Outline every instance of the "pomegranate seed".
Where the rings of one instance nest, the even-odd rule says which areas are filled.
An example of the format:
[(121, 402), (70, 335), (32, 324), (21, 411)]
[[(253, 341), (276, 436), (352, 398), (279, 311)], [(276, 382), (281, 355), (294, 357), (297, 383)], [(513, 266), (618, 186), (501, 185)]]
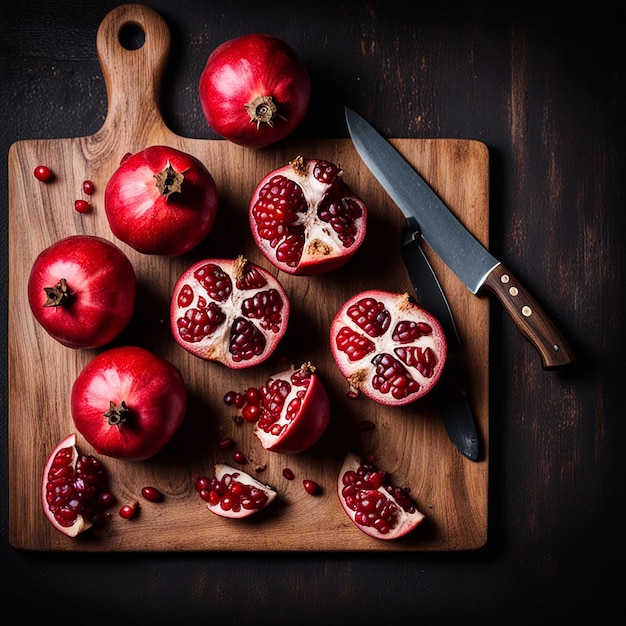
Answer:
[(227, 437), (223, 439), (218, 443), (218, 449), (222, 451), (226, 451), (231, 450), (234, 446), (235, 443), (233, 439), (229, 437)]
[(259, 389), (253, 387), (249, 387), (245, 392), (245, 399), (248, 404), (253, 405), (258, 405), (261, 400), (261, 393)]
[(293, 472), (290, 468), (284, 468), (282, 472), (283, 477), (287, 479), (288, 480), (292, 480), (296, 477), (295, 476)]
[(79, 212), (80, 213), (85, 213), (89, 210), (90, 206), (88, 202), (86, 200), (80, 199), (75, 201), (74, 206), (75, 206), (75, 210)]
[(134, 502), (133, 504), (128, 504), (122, 505), (119, 511), (120, 516), (125, 519), (132, 519), (136, 514), (138, 507), (138, 503)]
[(52, 171), (46, 165), (40, 165), (35, 168), (34, 172), (34, 176), (39, 180), (43, 182), (48, 181), (52, 176)]
[(248, 404), (243, 407), (242, 415), (245, 420), (249, 422), (253, 422), (257, 421), (261, 414), (261, 408), (259, 404)]
[(237, 395), (237, 392), (231, 390), (226, 393), (223, 398), (224, 403), (229, 406), (233, 405), (235, 403), (235, 399)]
[(306, 492), (312, 495), (316, 495), (318, 492), (319, 488), (316, 482), (306, 479), (304, 480), (303, 481), (303, 486)]
[(88, 195), (92, 195), (95, 189), (94, 183), (93, 182), (89, 180), (85, 180), (82, 184), (83, 192)]
[(233, 453), (233, 457), (232, 457), (235, 462), (239, 464), (243, 464), (247, 463), (247, 459), (245, 455), (241, 451), (237, 451)]
[(132, 156), (132, 153), (130, 152), (128, 152), (124, 154), (120, 161), (120, 164), (124, 163), (128, 158)]
[(162, 500), (162, 494), (159, 490), (154, 487), (150, 486), (144, 486), (141, 491), (142, 497), (149, 501), (154, 502), (158, 502)]
[(237, 408), (241, 408), (243, 407), (245, 403), (245, 399), (243, 395), (241, 393), (237, 393), (235, 396), (234, 401), (234, 406)]

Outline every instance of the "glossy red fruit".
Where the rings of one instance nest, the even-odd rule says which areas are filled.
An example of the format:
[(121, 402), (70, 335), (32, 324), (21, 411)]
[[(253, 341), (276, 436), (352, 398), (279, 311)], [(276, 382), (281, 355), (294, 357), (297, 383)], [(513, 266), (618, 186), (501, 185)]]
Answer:
[(216, 464), (214, 478), (196, 477), (195, 488), (203, 501), (205, 501), (209, 510), (219, 516), (229, 518), (244, 518), (259, 512), (264, 509), (275, 499), (277, 492), (271, 487), (258, 481), (244, 471), (222, 464)]
[(330, 329), (330, 339), (332, 354), (339, 369), (350, 385), (352, 396), (362, 391), (364, 395), (381, 404), (399, 406), (415, 401), (430, 391), (439, 379), (447, 357), (447, 343), (441, 326), (437, 319), (411, 299), (407, 293), (402, 294), (378, 290), (368, 290), (356, 294), (344, 304), (333, 319)]
[(166, 146), (151, 146), (124, 159), (107, 183), (104, 199), (106, 215), (113, 234), (122, 241), (141, 253), (171, 256), (179, 256), (195, 248), (211, 232), (218, 207), (218, 196), (214, 179), (204, 165), (192, 155)]
[(199, 90), (201, 106), (210, 127), (221, 136), (235, 143), (246, 147), (257, 148), (265, 147), (282, 139), (293, 132), (301, 123), (308, 108), (311, 87), (308, 73), (304, 65), (295, 52), (286, 42), (276, 37), (264, 34), (248, 34), (223, 43), (210, 54), (200, 79)]
[(40, 253), (33, 264), (28, 282), (28, 294), (29, 304), (35, 318), (50, 335), (65, 346), (77, 349), (88, 349), (101, 347), (116, 339), (131, 319), (134, 309), (136, 294), (136, 276), (130, 261), (118, 247), (103, 238), (83, 235), (74, 235), (58, 241)]
[(38, 165), (34, 170), (34, 175), (39, 181), (46, 182), (52, 178), (52, 172), (50, 168), (44, 165)]
[(163, 494), (156, 488), (152, 486), (146, 486), (142, 488), (141, 493), (143, 498), (151, 502), (160, 502), (163, 498)]
[(75, 200), (74, 205), (75, 210), (80, 213), (85, 213), (89, 211), (90, 207), (89, 202), (83, 199), (77, 199), (79, 200)]
[(284, 454), (295, 454), (310, 448), (318, 441), (328, 425), (330, 416), (330, 404), (328, 395), (321, 380), (310, 363), (305, 363), (299, 368), (286, 370), (271, 376), (261, 388), (260, 413), (253, 432), (264, 448), (271, 451)]
[(343, 181), (343, 171), (336, 165), (325, 160), (313, 159), (306, 160), (299, 156), (287, 165), (270, 172), (258, 184), (253, 194), (249, 207), (249, 216), (252, 233), (258, 248), (272, 264), (288, 274), (303, 275), (321, 274), (334, 270), (348, 262), (360, 247), (366, 235), (367, 210), (364, 204)]
[(187, 393), (183, 377), (177, 368), (167, 360), (143, 348), (132, 346), (124, 346), (110, 349), (94, 357), (85, 367), (76, 379), (71, 390), (71, 412), (76, 428), (98, 452), (115, 458), (127, 460), (143, 460), (154, 456), (169, 442), (182, 423), (185, 416), (187, 405)]
[(424, 517), (410, 497), (408, 488), (394, 485), (389, 474), (379, 469), (371, 462), (363, 460), (353, 453), (349, 453), (345, 459), (338, 477), (338, 497), (345, 512), (355, 525), (365, 534), (379, 539), (390, 540), (404, 536), (415, 528), (423, 521)]
[(240, 256), (236, 259), (207, 259), (195, 263), (180, 276), (174, 288), (171, 303), (171, 328), (176, 341), (189, 352), (203, 359), (219, 362), (233, 369), (247, 368), (261, 363), (271, 355), (286, 332), (290, 308), (288, 297), (278, 279), (264, 269)]
[(119, 512), (120, 517), (128, 520), (133, 519), (136, 515), (138, 511), (138, 506), (139, 508), (138, 502), (134, 502), (131, 504), (125, 504), (120, 507)]
[(112, 504), (114, 498), (107, 488), (107, 477), (105, 468), (95, 456), (81, 454), (76, 446), (76, 434), (71, 434), (59, 443), (48, 458), (43, 472), (42, 491), (42, 504), (46, 516), (56, 529), (68, 536), (74, 537), (92, 527), (97, 518), (102, 516), (103, 511)]

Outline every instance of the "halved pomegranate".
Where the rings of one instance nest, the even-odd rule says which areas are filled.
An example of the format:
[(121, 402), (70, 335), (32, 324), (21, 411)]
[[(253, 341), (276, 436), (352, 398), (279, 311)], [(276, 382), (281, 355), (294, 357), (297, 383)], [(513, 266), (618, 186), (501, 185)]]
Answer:
[(57, 530), (70, 537), (75, 537), (88, 529), (103, 515), (103, 511), (114, 502), (114, 497), (107, 489), (107, 478), (105, 468), (95, 456), (80, 454), (76, 446), (76, 434), (71, 434), (61, 441), (55, 448), (47, 460), (43, 473), (42, 490), (42, 504), (46, 516)]
[(229, 518), (244, 518), (259, 512), (265, 508), (275, 499), (277, 492), (271, 487), (258, 481), (245, 472), (222, 463), (217, 463), (215, 467), (214, 477), (196, 476), (194, 486), (201, 499), (206, 502), (207, 508), (218, 516)]
[(220, 362), (232, 369), (248, 368), (261, 363), (271, 355), (286, 332), (290, 308), (288, 297), (278, 279), (259, 266), (240, 256), (236, 259), (210, 259), (199, 261), (186, 270), (179, 278), (174, 287), (170, 310), (171, 329), (176, 340), (184, 349), (203, 359)]
[(348, 453), (340, 471), (338, 481), (338, 494), (342, 507), (353, 523), (363, 532), (372, 537), (385, 540), (397, 539), (409, 533), (423, 521), (424, 517), (410, 497), (408, 488), (394, 485), (389, 474), (377, 468), (374, 463), (362, 459), (354, 453)]
[(330, 340), (332, 353), (338, 367), (350, 385), (350, 393), (355, 396), (361, 391), (368, 397), (384, 405), (400, 406), (414, 401), (428, 393), (439, 379), (447, 357), (447, 345), (444, 333), (438, 320), (409, 297), (408, 293), (395, 293), (379, 290), (366, 290), (355, 295), (343, 305), (331, 323)]
[(260, 389), (258, 418), (255, 424), (254, 433), (265, 449), (278, 453), (289, 454), (299, 453), (313, 446), (319, 439), (329, 423), (330, 411), (330, 404), (328, 395), (319, 376), (315, 372), (315, 367), (307, 362), (296, 369), (292, 368), (271, 376)]
[(258, 247), (270, 262), (286, 273), (296, 275), (309, 275), (325, 273), (344, 265), (357, 251), (365, 238), (367, 218), (366, 206), (343, 181), (343, 170), (338, 166), (325, 160), (315, 159), (305, 160), (301, 155), (287, 165), (269, 173), (258, 184), (253, 194), (249, 208), (249, 216), (253, 236)]

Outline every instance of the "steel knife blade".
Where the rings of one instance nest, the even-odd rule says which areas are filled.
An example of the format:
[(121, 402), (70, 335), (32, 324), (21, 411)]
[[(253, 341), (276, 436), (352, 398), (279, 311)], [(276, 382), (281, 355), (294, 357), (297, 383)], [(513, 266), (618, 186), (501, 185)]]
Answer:
[(421, 245), (421, 237), (417, 223), (413, 218), (408, 218), (401, 234), (401, 254), (418, 302), (428, 311), (438, 319), (445, 333), (448, 346), (448, 356), (442, 375), (435, 388), (443, 421), (449, 437), (461, 454), (473, 461), (477, 461), (480, 455), (479, 439), (469, 397), (457, 359), (457, 353), (461, 346), (460, 337), (448, 301), (436, 275)]
[(499, 261), (477, 240), (448, 208), (403, 156), (362, 117), (349, 108), (345, 107), (346, 122), (350, 136), (358, 154), (388, 194), (407, 218), (413, 217), (417, 220), (422, 237), (435, 252), (467, 287), (476, 295), (483, 286), (497, 297), (521, 333), (539, 352), (544, 369), (553, 369), (575, 362), (574, 354), (561, 334), (531, 295), (506, 267)]

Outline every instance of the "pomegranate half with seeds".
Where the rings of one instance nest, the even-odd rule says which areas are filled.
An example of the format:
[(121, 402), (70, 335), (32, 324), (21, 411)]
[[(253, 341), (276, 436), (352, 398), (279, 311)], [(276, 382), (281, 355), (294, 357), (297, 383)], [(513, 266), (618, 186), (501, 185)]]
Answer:
[(94, 456), (81, 454), (76, 446), (76, 434), (71, 434), (62, 440), (55, 448), (47, 460), (43, 473), (42, 490), (42, 504), (46, 516), (55, 528), (67, 536), (74, 537), (92, 527), (97, 520), (103, 516), (104, 512), (114, 501), (113, 495), (108, 491), (106, 470), (100, 461)]
[(201, 358), (219, 362), (233, 369), (247, 368), (261, 363), (271, 355), (286, 332), (290, 309), (288, 297), (278, 279), (261, 267), (240, 256), (235, 259), (206, 259), (192, 265), (178, 278), (173, 291), (170, 314), (172, 332), (176, 340), (184, 349)]
[(215, 467), (215, 472), (212, 478), (201, 476), (196, 476), (194, 486), (200, 497), (206, 504), (208, 509), (215, 514), (222, 517), (234, 519), (248, 517), (264, 509), (275, 499), (277, 492), (271, 487), (258, 481), (245, 472), (222, 463), (217, 463)]
[(253, 237), (259, 249), (271, 263), (286, 273), (296, 275), (311, 275), (325, 273), (340, 267), (349, 261), (362, 244), (366, 234), (367, 212), (365, 204), (353, 192), (343, 180), (343, 170), (335, 164), (319, 159), (306, 159), (299, 156), (287, 165), (269, 173), (259, 182), (253, 194), (249, 207), (249, 217)]
[(269, 377), (266, 383), (260, 388), (259, 415), (254, 428), (254, 433), (265, 449), (282, 454), (295, 454), (310, 448), (318, 441), (329, 423), (330, 411), (329, 397), (320, 378), (315, 372), (315, 367), (307, 362), (296, 369), (292, 368)]
[(350, 393), (355, 396), (361, 391), (369, 398), (381, 404), (393, 406), (405, 405), (422, 397), (432, 389), (439, 379), (444, 367), (447, 355), (447, 345), (443, 329), (437, 319), (411, 299), (408, 293), (395, 293), (373, 289), (357, 293), (344, 304), (331, 322), (330, 339), (332, 354), (339, 369), (350, 385)]
[(424, 517), (410, 497), (408, 488), (394, 485), (389, 474), (381, 470), (372, 462), (362, 459), (353, 453), (348, 453), (341, 468), (338, 479), (338, 495), (343, 509), (354, 524), (363, 532), (369, 536), (384, 540), (396, 539), (405, 535), (414, 529), (423, 521)]

